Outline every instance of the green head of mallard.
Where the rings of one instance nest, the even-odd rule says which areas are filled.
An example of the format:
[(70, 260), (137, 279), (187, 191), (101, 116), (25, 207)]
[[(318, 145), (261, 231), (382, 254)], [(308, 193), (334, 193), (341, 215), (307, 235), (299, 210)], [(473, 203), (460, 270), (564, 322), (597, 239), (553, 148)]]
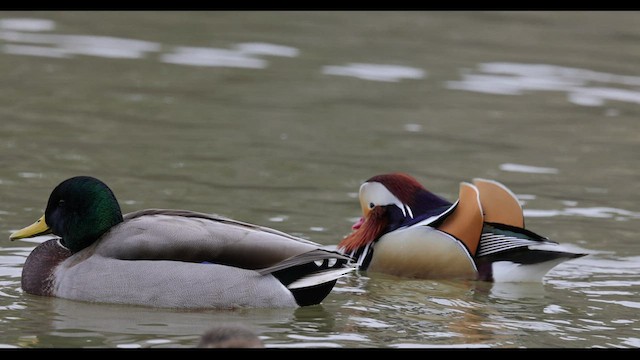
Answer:
[(95, 178), (87, 176), (77, 176), (64, 181), (55, 188), (50, 195), (44, 215), (33, 224), (15, 232), (9, 236), (11, 240), (26, 238), (52, 233), (61, 237), (61, 243), (73, 253), (80, 251), (93, 243), (112, 227), (123, 221), (121, 210), (117, 200), (109, 187), (101, 181)]

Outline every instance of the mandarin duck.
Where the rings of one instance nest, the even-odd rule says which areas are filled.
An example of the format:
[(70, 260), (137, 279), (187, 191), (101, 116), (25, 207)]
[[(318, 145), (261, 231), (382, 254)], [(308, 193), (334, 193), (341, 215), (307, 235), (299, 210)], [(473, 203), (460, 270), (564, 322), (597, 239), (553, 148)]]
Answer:
[(426, 189), (412, 176), (401, 173), (376, 175), (360, 185), (359, 198), (363, 216), (352, 227), (353, 231), (338, 244), (338, 250), (353, 257), (358, 269), (414, 278), (455, 278), (502, 282), (540, 282), (546, 273), (560, 263), (587, 255), (566, 250), (559, 244), (525, 228), (523, 210), (516, 196), (504, 185), (495, 181), (477, 178), (472, 183), (464, 182), (460, 184), (458, 200), (452, 203)]

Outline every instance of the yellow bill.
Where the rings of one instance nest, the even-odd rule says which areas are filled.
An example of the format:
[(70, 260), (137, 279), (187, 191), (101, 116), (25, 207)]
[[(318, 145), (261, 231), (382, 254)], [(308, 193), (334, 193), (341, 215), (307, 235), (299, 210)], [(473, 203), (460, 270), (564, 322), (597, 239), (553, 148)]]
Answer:
[(44, 214), (43, 216), (36, 221), (36, 222), (31, 225), (24, 228), (13, 233), (9, 237), (11, 241), (19, 239), (27, 238), (51, 233), (51, 228), (47, 225)]

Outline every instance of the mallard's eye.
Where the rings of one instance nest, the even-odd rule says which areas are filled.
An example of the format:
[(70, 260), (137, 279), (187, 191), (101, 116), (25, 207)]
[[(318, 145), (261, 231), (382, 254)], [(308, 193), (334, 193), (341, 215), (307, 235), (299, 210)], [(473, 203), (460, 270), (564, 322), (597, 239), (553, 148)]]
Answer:
[(59, 199), (58, 206), (59, 207), (64, 207), (65, 203), (65, 202), (62, 198), (60, 201)]
[(369, 202), (369, 209), (373, 209), (375, 206), (375, 204), (371, 202), (370, 204)]

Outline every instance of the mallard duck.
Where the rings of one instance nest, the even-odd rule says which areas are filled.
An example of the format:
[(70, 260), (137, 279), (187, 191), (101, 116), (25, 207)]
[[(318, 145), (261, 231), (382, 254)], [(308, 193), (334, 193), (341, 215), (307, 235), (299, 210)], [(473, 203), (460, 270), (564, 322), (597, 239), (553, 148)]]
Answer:
[(362, 184), (359, 191), (359, 199), (363, 215), (352, 227), (353, 231), (338, 244), (338, 249), (356, 259), (359, 269), (415, 278), (459, 278), (501, 282), (539, 282), (550, 269), (564, 261), (588, 255), (565, 250), (561, 245), (525, 228), (522, 208), (515, 195), (504, 185), (496, 181), (477, 178), (472, 183), (464, 182), (460, 184), (459, 200), (452, 203), (426, 189), (412, 176), (402, 173), (394, 173), (374, 176)]
[(338, 278), (354, 269), (347, 264), (349, 258), (333, 250), (324, 249), (321, 245), (268, 228), (213, 215), (184, 210), (146, 209), (123, 215), (113, 192), (104, 182), (90, 176), (78, 176), (63, 181), (52, 191), (43, 216), (33, 224), (10, 235), (13, 240), (51, 233), (59, 237), (41, 243), (30, 253), (23, 267), (21, 283), (24, 291), (31, 294), (94, 302), (177, 308), (294, 307), (318, 304), (330, 293)]

